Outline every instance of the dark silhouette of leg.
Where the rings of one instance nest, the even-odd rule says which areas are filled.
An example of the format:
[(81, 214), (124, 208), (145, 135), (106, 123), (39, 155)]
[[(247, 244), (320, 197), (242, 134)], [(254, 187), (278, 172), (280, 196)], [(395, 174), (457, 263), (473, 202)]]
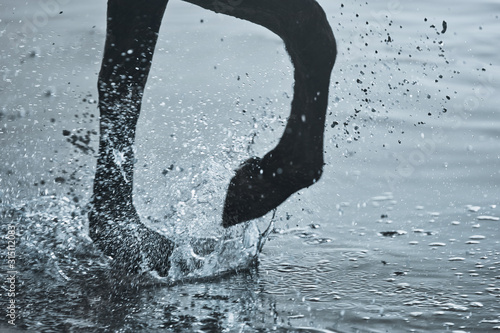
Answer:
[(295, 82), (291, 113), (283, 135), (276, 147), (262, 158), (252, 158), (243, 163), (230, 183), (226, 198), (223, 215), (223, 226), (227, 227), (262, 216), (278, 206), (294, 193), (317, 182), (322, 174), (323, 164), (323, 142), (325, 118), (328, 100), (328, 93), (331, 73), (336, 57), (336, 45), (333, 33), (323, 10), (315, 0), (183, 0), (208, 9), (253, 22), (269, 29), (281, 37), (290, 56), (295, 69), (294, 76)]
[(106, 254), (114, 258), (115, 265), (122, 266), (129, 272), (135, 272), (146, 269), (155, 269), (162, 275), (167, 275), (169, 267), (169, 256), (173, 247), (173, 243), (160, 234), (149, 229), (141, 223), (132, 201), (134, 152), (133, 146), (137, 121), (139, 117), (144, 87), (146, 83), (161, 22), (168, 0), (108, 0), (107, 31), (104, 55), (98, 82), (100, 118), (100, 132), (99, 153), (93, 191), (92, 206), (89, 216), (89, 224), (90, 236), (98, 247)]
[[(164, 236), (149, 229), (141, 223), (132, 201), (134, 155), (133, 148), (136, 126), (139, 117), (143, 93), (149, 72), (160, 25), (168, 0), (109, 0), (107, 32), (104, 56), (98, 82), (100, 119), (100, 134), (99, 151), (89, 223), (90, 235), (96, 244), (108, 255), (113, 257), (116, 265), (124, 267), (128, 273), (151, 269), (157, 270), (161, 275), (168, 275), (169, 260), (174, 244)], [(227, 227), (261, 216), (279, 205), (295, 192), (316, 182), (321, 176), (323, 165), (323, 136), (330, 78), (336, 55), (336, 46), (333, 34), (322, 9), (314, 0), (183, 0), (208, 9), (250, 21), (268, 28), (282, 38), (295, 68), (295, 85), (290, 117), (284, 133), (277, 146), (262, 158), (251, 158), (238, 169), (229, 186), (223, 213), (223, 225)]]

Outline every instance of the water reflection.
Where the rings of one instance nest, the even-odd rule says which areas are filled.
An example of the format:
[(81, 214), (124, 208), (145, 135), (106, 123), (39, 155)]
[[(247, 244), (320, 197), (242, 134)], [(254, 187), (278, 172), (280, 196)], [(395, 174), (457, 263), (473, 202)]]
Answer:
[[(435, 331), (444, 327), (494, 327), (500, 311), (498, 277), (500, 253), (495, 245), (496, 238), (489, 236), (494, 230), (492, 225), (477, 226), (477, 219), (455, 213), (422, 213), (421, 219), (448, 220), (448, 235), (438, 231), (429, 232), (412, 222), (413, 232), (384, 233), (386, 224), (353, 225), (351, 221), (364, 214), (354, 204), (345, 209), (337, 227), (318, 222), (302, 228), (273, 229), (270, 242), (259, 260), (260, 264), (243, 268), (236, 274), (193, 279), (188, 277), (170, 285), (149, 275), (125, 278), (110, 268), (108, 259), (95, 249), (86, 236), (83, 216), (74, 204), (47, 197), (19, 207), (2, 209), (2, 220), (17, 224), (20, 273), (18, 283), (19, 327), (39, 332), (70, 331), (105, 332), (110, 331), (152, 331), (164, 329), (176, 332), (271, 332), (318, 332), (317, 326), (335, 332), (374, 332), (390, 328), (394, 333), (408, 329)], [(198, 255), (209, 255), (217, 246), (214, 242), (191, 243)], [(329, 242), (309, 242), (313, 239), (324, 239), (325, 235), (336, 236)], [(498, 216), (498, 211), (487, 210), (494, 216)], [(2, 232), (6, 231), (7, 224), (1, 224)], [(397, 229), (405, 226), (397, 221)], [(7, 246), (2, 238), (0, 246)], [(54, 218), (58, 223), (54, 231)]]

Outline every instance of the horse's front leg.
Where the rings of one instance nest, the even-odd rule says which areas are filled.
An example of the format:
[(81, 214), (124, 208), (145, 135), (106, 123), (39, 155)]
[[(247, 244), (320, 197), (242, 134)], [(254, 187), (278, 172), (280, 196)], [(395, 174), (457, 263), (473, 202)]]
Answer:
[(168, 0), (108, 0), (107, 31), (104, 54), (98, 82), (100, 121), (100, 132), (99, 153), (93, 191), (92, 208), (89, 214), (89, 224), (90, 236), (102, 251), (115, 259), (115, 263), (133, 272), (145, 267), (158, 270), (162, 275), (168, 272), (168, 257), (173, 244), (163, 236), (146, 228), (140, 221), (132, 201), (134, 157), (133, 147), (136, 127), (140, 112), (142, 97), (149, 72), (161, 22)]
[(226, 227), (262, 216), (279, 205), (295, 192), (313, 184), (321, 177), (323, 166), (323, 142), (325, 118), (328, 100), (328, 93), (331, 73), (336, 57), (336, 43), (330, 26), (324, 12), (318, 3), (314, 0), (183, 0), (211, 10), (250, 21), (267, 28), (282, 37), (295, 69), (294, 76), (295, 82), (291, 113), (284, 133), (278, 145), (262, 158), (251, 158), (240, 167), (231, 181), (227, 193), (223, 216), (223, 225)]

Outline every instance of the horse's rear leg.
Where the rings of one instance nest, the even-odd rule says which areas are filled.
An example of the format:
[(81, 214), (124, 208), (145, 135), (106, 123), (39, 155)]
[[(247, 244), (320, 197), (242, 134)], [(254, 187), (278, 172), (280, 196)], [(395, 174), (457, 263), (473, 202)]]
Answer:
[(227, 193), (223, 216), (223, 225), (226, 227), (262, 216), (279, 205), (295, 192), (313, 184), (321, 177), (323, 165), (323, 144), (325, 117), (327, 106), (330, 77), (336, 56), (336, 43), (330, 26), (323, 10), (315, 0), (183, 0), (208, 9), (250, 21), (268, 28), (283, 39), (295, 69), (295, 85), (290, 117), (284, 133), (277, 146), (262, 158), (252, 158), (243, 164), (231, 181)]
[(159, 28), (168, 0), (108, 0), (107, 31), (104, 54), (98, 82), (100, 121), (100, 132), (99, 153), (93, 191), (92, 208), (89, 214), (89, 228), (91, 237), (97, 245), (119, 265), (124, 266), (131, 271), (136, 271), (142, 268), (157, 269), (162, 275), (168, 272), (168, 257), (172, 248), (172, 243), (161, 235), (145, 227), (140, 221), (132, 201), (134, 153), (133, 148), (137, 121), (139, 117), (143, 93), (150, 68)]

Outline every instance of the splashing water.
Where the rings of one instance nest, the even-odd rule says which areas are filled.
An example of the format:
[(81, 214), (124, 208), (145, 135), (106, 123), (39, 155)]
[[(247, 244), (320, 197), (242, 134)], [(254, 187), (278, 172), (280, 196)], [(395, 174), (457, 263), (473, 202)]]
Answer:
[(238, 232), (229, 231), (220, 238), (216, 237), (195, 239), (176, 248), (173, 252), (171, 258), (171, 267), (169, 273), (168, 279), (175, 282), (179, 280), (205, 278), (221, 275), (225, 273), (241, 270), (245, 270), (255, 264), (256, 260), (270, 233), (274, 224), (273, 220), (265, 231), (261, 233), (255, 221), (250, 221), (244, 227), (242, 233)]
[[(15, 226), (16, 234), (17, 270), (28, 275), (41, 273), (53, 280), (61, 282), (69, 281), (102, 269), (109, 271), (111, 259), (103, 255), (94, 245), (88, 234), (86, 210), (64, 197), (49, 196), (15, 205), (0, 205), (0, 216), (3, 222), (1, 228), (4, 236), (10, 226)], [(173, 239), (177, 246), (171, 255), (171, 267), (168, 277), (160, 277), (154, 272), (146, 272), (158, 283), (174, 283), (179, 281), (208, 278), (240, 270), (247, 269), (256, 263), (259, 254), (272, 228), (273, 221), (262, 234), (259, 230), (257, 223), (253, 221), (233, 230), (227, 230), (219, 236), (212, 236), (207, 238)], [(3, 249), (7, 247), (7, 239), (1, 238), (0, 245)], [(6, 252), (2, 251), (2, 259), (6, 256)]]

